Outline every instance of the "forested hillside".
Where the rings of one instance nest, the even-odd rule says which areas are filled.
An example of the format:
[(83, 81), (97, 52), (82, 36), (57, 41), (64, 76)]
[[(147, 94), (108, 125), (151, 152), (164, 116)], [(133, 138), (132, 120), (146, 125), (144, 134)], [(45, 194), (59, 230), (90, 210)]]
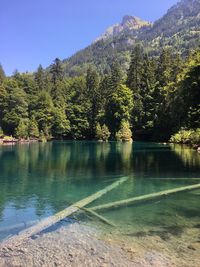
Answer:
[[(142, 44), (148, 54), (152, 56), (158, 56), (161, 50), (165, 48), (172, 48), (175, 53), (180, 53), (184, 58), (190, 49), (198, 47), (200, 35), (200, 0), (183, 0), (174, 6), (160, 19), (151, 25), (146, 22), (141, 23), (138, 18), (127, 16), (124, 18), (121, 24), (117, 27), (117, 31), (112, 30), (117, 26), (112, 27), (99, 39), (88, 47), (80, 51), (70, 58), (63, 61), (65, 72), (66, 75), (73, 76), (85, 74), (90, 63), (91, 64), (95, 65), (98, 71), (102, 74), (106, 73), (109, 69), (111, 63), (114, 58), (117, 58), (119, 62), (123, 67), (123, 69), (127, 70), (130, 61), (130, 57), (133, 46), (138, 42)], [(133, 27), (135, 20), (139, 27)], [(128, 23), (123, 26), (127, 18), (129, 18)]]
[(15, 73), (12, 77), (6, 77), (1, 66), (0, 73), (0, 125), (5, 135), (13, 135), (19, 138), (50, 138), (87, 139), (99, 139), (103, 140), (114, 139), (129, 140), (133, 134), (133, 139), (148, 140), (168, 140), (170, 136), (182, 127), (186, 129), (200, 129), (200, 49), (197, 50), (184, 59), (167, 49), (161, 52), (158, 59), (148, 56), (142, 46), (137, 45), (133, 50), (129, 67), (126, 75), (124, 76), (118, 60), (113, 61), (109, 73), (100, 76), (94, 66), (89, 67), (86, 75), (66, 79), (62, 62), (58, 58), (54, 61), (47, 73), (40, 65), (35, 75)]

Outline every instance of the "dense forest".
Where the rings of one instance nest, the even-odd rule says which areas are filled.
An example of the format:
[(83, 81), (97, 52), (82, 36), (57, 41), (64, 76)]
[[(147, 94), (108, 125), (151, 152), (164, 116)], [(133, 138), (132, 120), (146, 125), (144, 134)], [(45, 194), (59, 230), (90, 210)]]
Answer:
[(0, 69), (0, 119), (1, 135), (11, 135), (18, 138), (47, 139), (55, 138), (60, 139), (69, 139), (128, 140), (133, 136), (133, 140), (153, 140), (160, 141), (169, 140), (170, 136), (179, 131), (190, 130), (194, 134), (199, 131), (200, 123), (200, 49), (191, 52), (187, 58), (182, 58), (169, 49), (163, 49), (158, 57), (150, 57), (139, 43), (133, 48), (130, 65), (126, 74), (117, 60), (112, 62), (108, 72), (102, 76), (93, 65), (89, 66), (86, 75), (78, 76), (69, 78), (65, 76), (63, 63), (57, 58), (46, 71), (40, 65), (35, 73), (20, 73), (15, 71), (11, 77), (6, 77), (2, 65)]

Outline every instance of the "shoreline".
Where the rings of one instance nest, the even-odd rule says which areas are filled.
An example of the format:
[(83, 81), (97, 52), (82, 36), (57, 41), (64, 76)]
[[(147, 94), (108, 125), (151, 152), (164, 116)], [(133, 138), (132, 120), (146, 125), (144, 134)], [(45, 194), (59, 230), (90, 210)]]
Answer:
[(180, 267), (194, 267), (199, 266), (200, 262), (199, 256), (200, 250), (200, 233), (199, 226), (189, 228), (180, 236), (174, 236), (169, 234), (169, 240), (162, 239), (158, 234), (149, 235), (147, 231), (146, 234), (141, 232), (133, 234), (125, 235), (119, 231), (119, 232), (112, 231), (108, 228), (106, 232), (100, 227), (95, 227), (90, 224), (75, 222), (67, 223), (63, 222), (53, 228), (43, 232), (26, 240), (19, 246), (14, 244), (8, 247), (2, 247), (0, 244), (0, 267), (12, 267), (19, 266), (23, 267), (44, 266), (70, 266), (74, 267), (81, 266), (95, 266), (138, 267), (169, 267), (173, 266)]

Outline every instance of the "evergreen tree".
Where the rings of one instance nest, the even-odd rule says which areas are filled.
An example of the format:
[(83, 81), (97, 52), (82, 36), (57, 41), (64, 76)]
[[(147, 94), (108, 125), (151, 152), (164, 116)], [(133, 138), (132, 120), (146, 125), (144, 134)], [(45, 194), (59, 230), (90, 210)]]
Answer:
[(2, 121), (2, 125), (5, 132), (9, 134), (14, 134), (15, 132), (15, 128), (18, 126), (21, 119), (27, 119), (28, 117), (28, 109), (27, 96), (23, 89), (19, 87), (18, 86), (17, 82), (14, 80), (8, 80), (5, 85), (5, 87), (8, 93), (7, 95), (6, 102), (6, 106), (4, 110), (4, 115)]
[(8, 94), (4, 86), (2, 85), (0, 85), (0, 126), (2, 126), (2, 120), (6, 110), (7, 104)]
[(71, 94), (67, 110), (69, 117), (71, 128), (71, 137), (74, 139), (84, 139), (88, 137), (89, 135), (89, 119), (88, 119), (90, 107), (90, 103), (88, 99), (86, 87), (86, 82), (85, 78), (81, 77), (77, 77), (73, 79), (71, 86), (70, 85)]
[[(172, 106), (179, 106), (180, 114), (179, 118), (182, 125), (188, 128), (200, 128), (200, 50), (197, 50), (196, 52), (190, 55), (185, 64), (182, 71), (179, 74), (177, 78), (177, 90), (175, 96), (175, 101)], [(176, 111), (175, 109), (173, 115)]]
[(167, 100), (169, 93), (169, 89), (171, 85), (175, 82), (176, 75), (173, 73), (176, 73), (175, 69), (178, 68), (174, 65), (176, 65), (176, 61), (173, 59), (177, 57), (176, 56), (172, 54), (172, 52), (168, 49), (164, 49), (161, 53), (158, 62), (156, 73), (157, 84), (156, 84), (154, 93), (155, 107), (156, 120), (155, 121), (155, 137), (156, 139), (160, 138), (165, 135), (165, 137), (169, 138), (170, 136), (172, 125), (173, 124), (169, 117), (168, 101)]
[(155, 71), (156, 65), (154, 60), (150, 59), (149, 58), (147, 54), (145, 54), (144, 57), (143, 66), (143, 70), (141, 76), (141, 90), (140, 95), (141, 93), (142, 109), (141, 116), (139, 119), (140, 123), (139, 126), (139, 130), (144, 133), (143, 134), (148, 136), (152, 132), (156, 118), (155, 102), (154, 95), (156, 83), (156, 76)]
[(142, 89), (143, 91), (142, 84), (142, 80), (144, 71), (143, 66), (144, 62), (143, 61), (143, 54), (142, 49), (140, 45), (137, 45), (134, 49), (131, 56), (131, 61), (127, 76), (127, 83), (126, 81), (127, 86), (131, 89), (133, 93), (133, 97), (134, 107), (132, 115), (132, 125), (135, 130), (140, 129), (141, 129), (141, 119), (143, 116), (143, 108), (144, 110), (143, 104)]
[(15, 136), (20, 139), (25, 138), (29, 137), (28, 136), (28, 128), (27, 121), (26, 121), (22, 119), (21, 119), (16, 129), (15, 130)]
[(110, 95), (106, 105), (106, 121), (109, 128), (111, 132), (111, 137), (114, 138), (116, 132), (119, 130), (122, 120), (130, 121), (133, 107), (133, 99), (131, 90), (127, 87), (125, 85), (119, 84), (116, 88), (114, 92)]
[(54, 85), (57, 81), (62, 81), (64, 77), (64, 72), (63, 65), (60, 59), (58, 58), (56, 58), (51, 66), (50, 71), (50, 72), (52, 76), (52, 81)]
[(90, 102), (89, 115), (88, 117), (89, 121), (90, 132), (91, 138), (94, 138), (95, 134), (95, 129), (97, 121), (97, 117), (99, 112), (100, 101), (99, 88), (99, 76), (97, 72), (94, 68), (90, 67), (89, 67), (87, 71), (86, 79), (86, 83), (88, 98)]
[(121, 67), (118, 61), (117, 60), (116, 58), (111, 65), (111, 69), (110, 84), (112, 89), (113, 87), (113, 91), (122, 81), (123, 76), (122, 72)]
[(52, 132), (53, 136), (58, 137), (65, 137), (68, 133), (69, 135), (70, 127), (70, 123), (66, 116), (65, 112), (66, 111), (57, 107), (55, 107), (54, 110), (53, 124), (52, 128)]
[(51, 136), (51, 129), (53, 124), (54, 106), (52, 100), (52, 99), (49, 93), (45, 91), (41, 91), (38, 96), (38, 100), (32, 112), (32, 114), (35, 118), (38, 123), (39, 129), (39, 130), (44, 132), (44, 133), (47, 137)]
[(39, 130), (38, 126), (37, 121), (36, 121), (34, 116), (32, 116), (31, 120), (30, 118), (28, 133), (29, 133), (29, 137), (32, 138), (39, 138)]
[(34, 78), (37, 85), (40, 91), (45, 89), (46, 88), (46, 84), (45, 73), (43, 68), (42, 65), (39, 65), (39, 66), (35, 74), (35, 77)]
[(127, 86), (133, 90), (134, 94), (140, 93), (141, 85), (141, 78), (143, 67), (143, 52), (142, 48), (140, 44), (139, 44), (137, 45), (136, 45), (132, 52), (131, 56), (131, 60), (129, 69), (127, 75)]
[(6, 78), (6, 76), (3, 68), (1, 64), (0, 65), (0, 86)]

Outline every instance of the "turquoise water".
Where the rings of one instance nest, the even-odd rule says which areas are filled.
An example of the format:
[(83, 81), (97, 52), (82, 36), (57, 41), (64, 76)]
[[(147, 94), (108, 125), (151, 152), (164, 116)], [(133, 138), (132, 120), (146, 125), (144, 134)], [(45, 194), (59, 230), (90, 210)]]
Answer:
[[(129, 176), (129, 180), (125, 183), (89, 206), (93, 206), (113, 201), (167, 189), (198, 183), (200, 181), (192, 178), (200, 178), (200, 154), (186, 147), (177, 145), (173, 146), (151, 143), (119, 143), (113, 142), (109, 143), (87, 142), (52, 142), (44, 144), (40, 143), (11, 146), (0, 146), (0, 240), (17, 231), (7, 229), (15, 228), (15, 226), (41, 219), (57, 212), (71, 204), (105, 187), (122, 176)], [(122, 227), (125, 223), (130, 226), (130, 231), (137, 230), (141, 227), (155, 226), (161, 224), (165, 219), (166, 227), (176, 218), (177, 223), (188, 221), (197, 222), (200, 218), (200, 213), (199, 209), (200, 199), (199, 191), (179, 194), (171, 196), (163, 200), (154, 202), (147, 205), (140, 205), (133, 207), (127, 207), (100, 213)]]

